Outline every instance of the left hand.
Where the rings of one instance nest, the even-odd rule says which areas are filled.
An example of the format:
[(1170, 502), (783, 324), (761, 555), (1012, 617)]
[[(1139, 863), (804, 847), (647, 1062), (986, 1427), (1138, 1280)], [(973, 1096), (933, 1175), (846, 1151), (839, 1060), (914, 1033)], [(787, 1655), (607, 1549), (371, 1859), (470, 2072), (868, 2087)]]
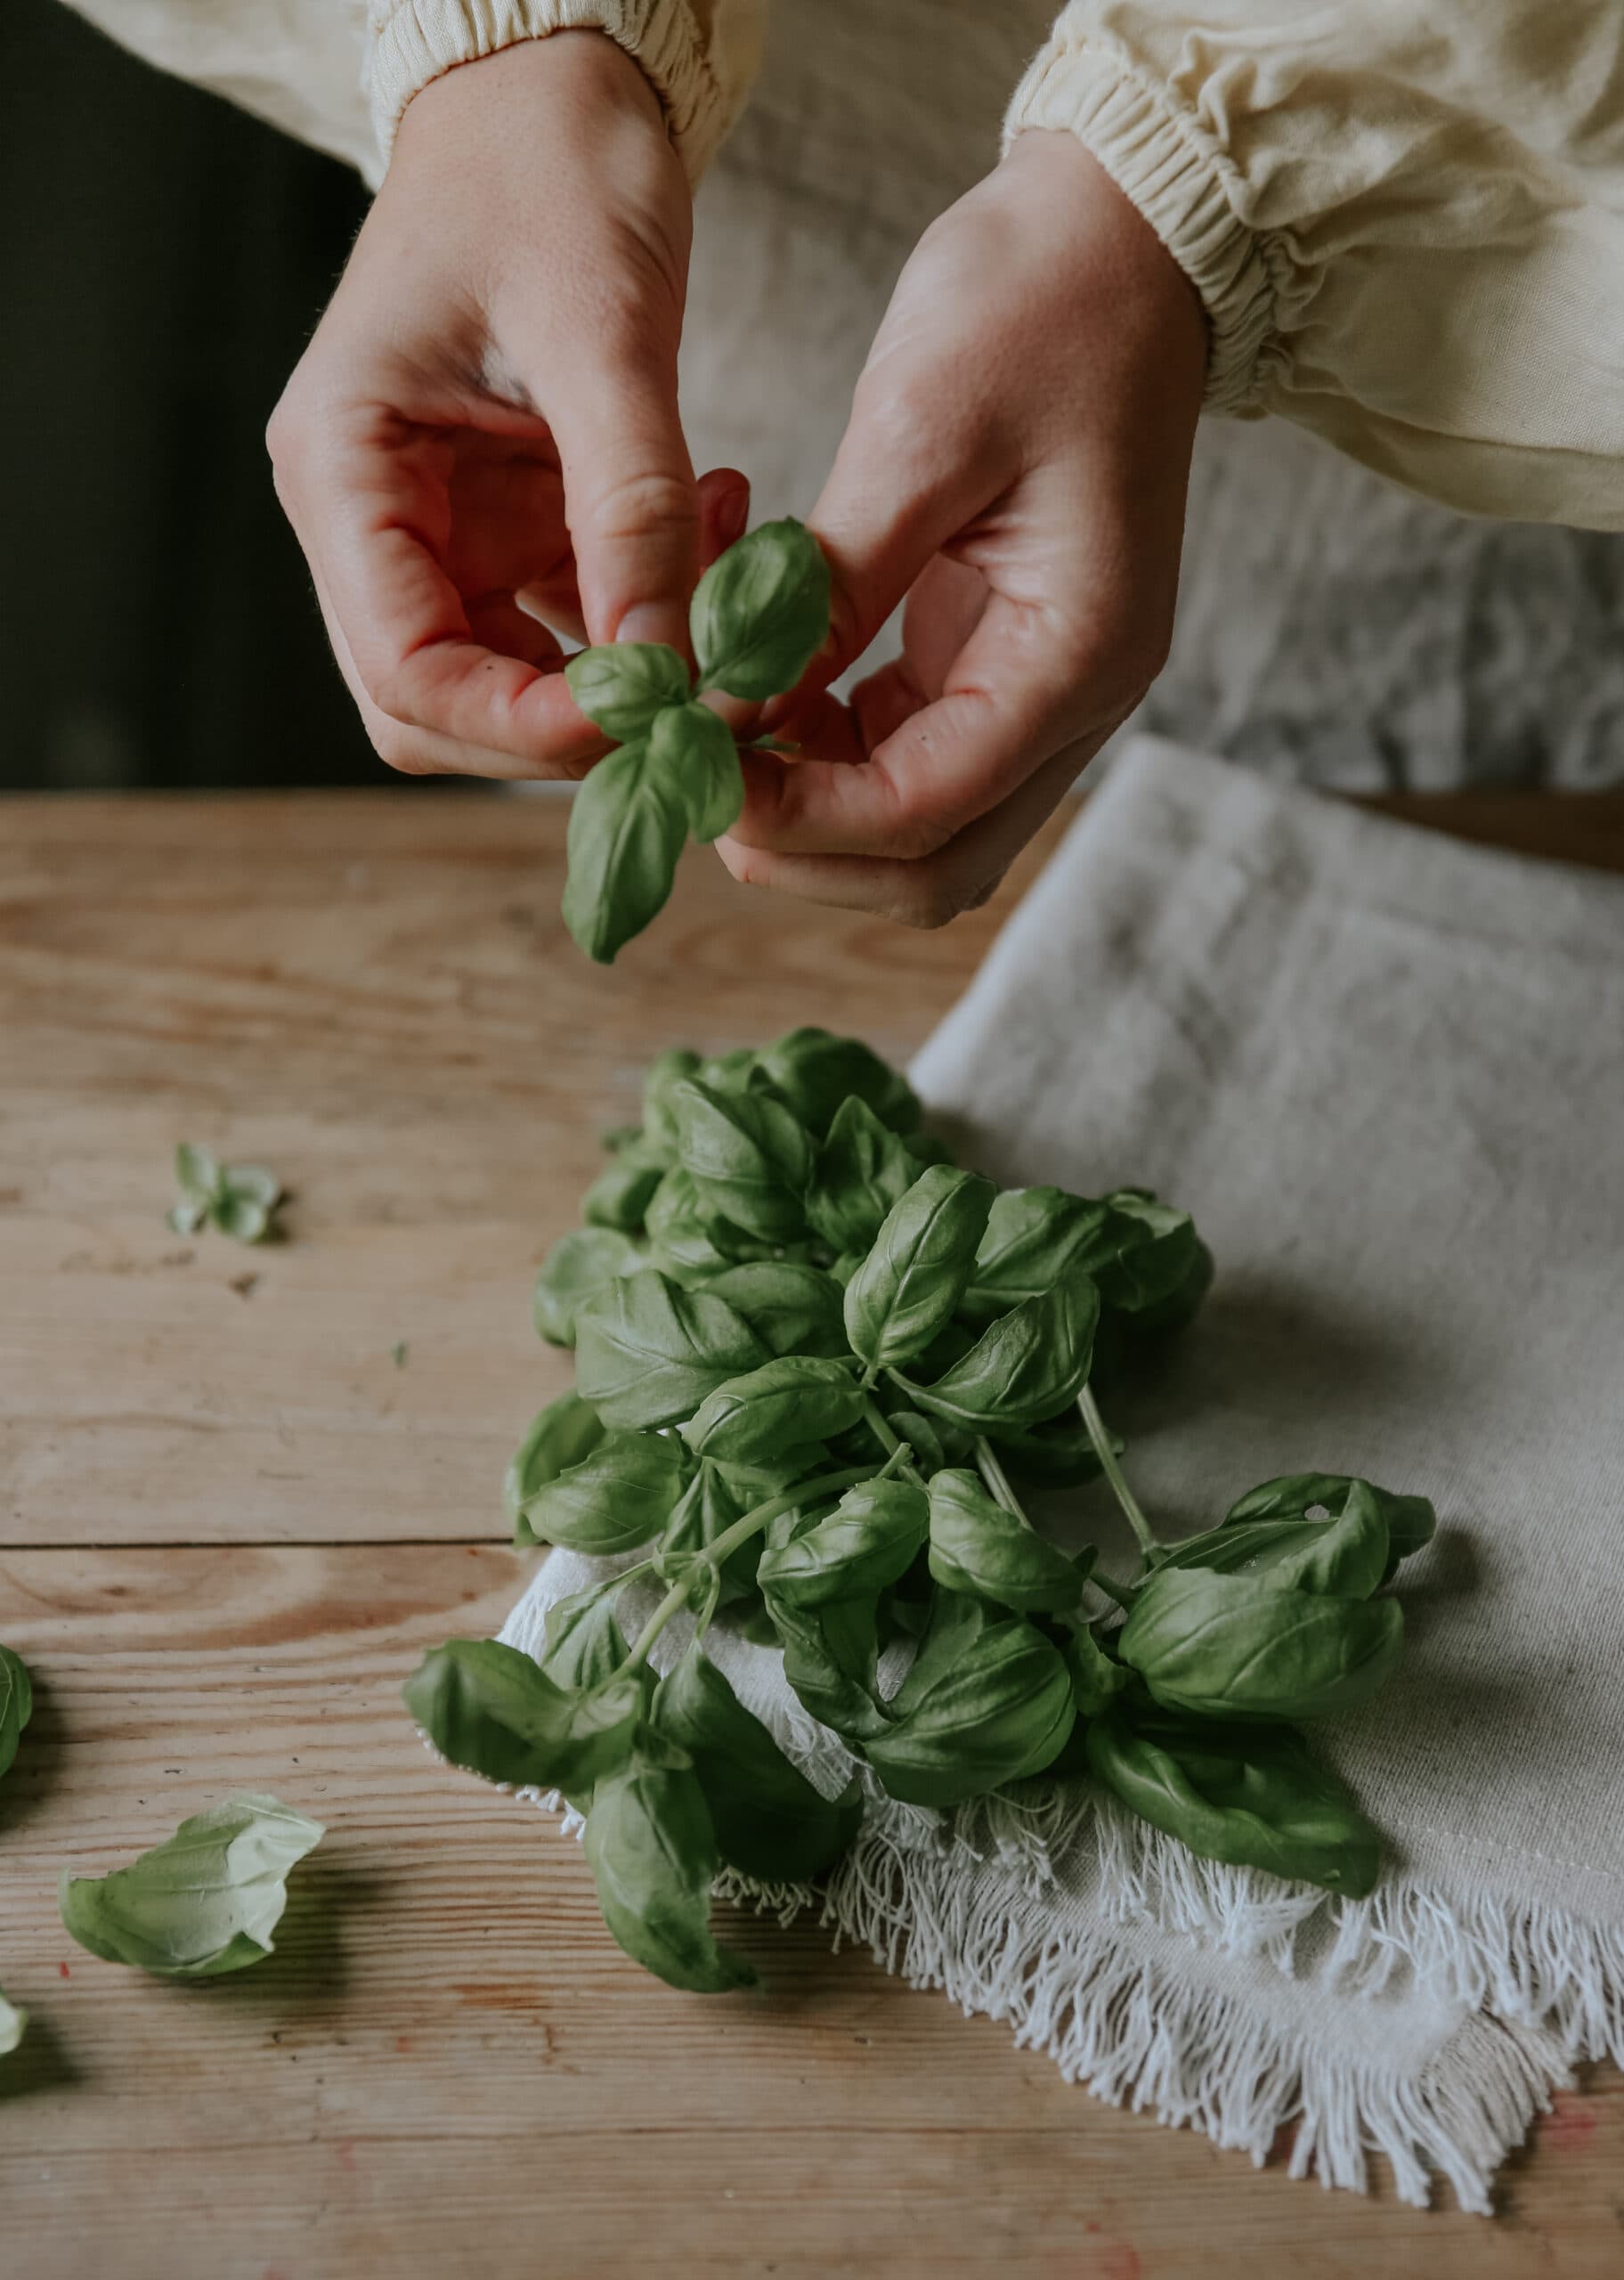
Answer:
[[(800, 758), (750, 760), (748, 805), (720, 851), (735, 878), (928, 927), (983, 901), (1092, 755), (1133, 709), (1163, 664), (1171, 636), (1189, 467), (1206, 361), (1206, 321), (1192, 287), (1134, 208), (1070, 134), (1029, 130), (995, 172), (928, 230), (905, 271), (855, 394), (851, 420), (811, 523), (831, 560), (834, 588), (832, 638), (796, 693), (768, 709), (769, 726), (802, 746)], [(826, 688), (861, 654), (905, 594), (903, 653), (838, 704)]]

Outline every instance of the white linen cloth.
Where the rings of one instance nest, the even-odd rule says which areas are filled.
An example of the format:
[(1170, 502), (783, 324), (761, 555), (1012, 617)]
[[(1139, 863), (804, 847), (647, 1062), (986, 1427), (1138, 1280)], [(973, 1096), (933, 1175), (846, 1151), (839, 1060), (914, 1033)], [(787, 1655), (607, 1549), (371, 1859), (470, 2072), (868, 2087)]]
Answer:
[[(1420, 2202), (1439, 2170), (1466, 2208), (1487, 2210), (1493, 2170), (1575, 2059), (1624, 2050), (1624, 884), (1458, 845), (1141, 737), (1108, 776), (913, 1072), (960, 1157), (1007, 1184), (1052, 1180), (1089, 1193), (1134, 1181), (1191, 1209), (1219, 1260), (1209, 1303), (1162, 1373), (1110, 1409), (1141, 1500), (1170, 1532), (1209, 1524), (1255, 1482), (1290, 1470), (1349, 1470), (1434, 1499), (1441, 1533), (1400, 1577), (1409, 1638), (1401, 1673), (1372, 1706), (1316, 1735), (1390, 1840), (1383, 1882), (1362, 1904), (1203, 1861), (1073, 1786), (1037, 1784), (942, 1820), (877, 1796), (824, 1901), (825, 1921), (911, 1978), (1001, 2018), (1092, 2089), (1264, 2157), (1282, 2124), (1295, 2123), (1292, 2169), (1362, 2188), (1369, 2150), (1390, 2156), (1403, 2195)], [(787, 1694), (775, 1654), (713, 1632), (718, 1660), (816, 1779), (838, 1782), (844, 1755)], [(551, 1599), (582, 1586), (589, 1564), (559, 1552), (544, 1564), (502, 1635), (533, 1647)], [(1068, 1522), (1126, 1559), (1103, 1488), (1073, 1498)]]

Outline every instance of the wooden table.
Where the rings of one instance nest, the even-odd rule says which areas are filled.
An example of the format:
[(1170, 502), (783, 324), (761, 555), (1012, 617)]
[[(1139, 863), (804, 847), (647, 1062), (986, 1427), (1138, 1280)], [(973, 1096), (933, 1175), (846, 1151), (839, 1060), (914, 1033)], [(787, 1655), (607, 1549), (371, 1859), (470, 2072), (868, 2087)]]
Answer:
[[(865, 1958), (751, 1919), (728, 1929), (763, 1968), (764, 1991), (713, 2004), (667, 1993), (621, 1958), (601, 1930), (581, 1859), (540, 1817), (422, 1756), (397, 1695), (424, 1645), (498, 1626), (530, 1563), (505, 1547), (496, 1489), (510, 1445), (566, 1368), (527, 1328), (528, 1282), (595, 1165), (597, 1130), (632, 1113), (641, 1064), (660, 1046), (756, 1041), (810, 1016), (905, 1055), (961, 990), (1019, 888), (945, 934), (914, 936), (735, 890), (709, 858), (690, 860), (668, 917), (607, 975), (572, 953), (556, 920), (563, 833), (558, 804), (394, 794), (199, 802), (14, 803), (0, 810), (0, 1629), (35, 1668), (39, 1707), (0, 1799), (0, 1983), (34, 2014), (24, 2049), (0, 2067), (0, 2268), (10, 2280), (356, 2280), (356, 2276), (831, 2276), (869, 2272), (1060, 2280), (1225, 2280), (1225, 2276), (1615, 2276), (1624, 2269), (1624, 2082), (1598, 2069), (1509, 2166), (1498, 2223), (1326, 2194), (1092, 2101), (995, 2027), (889, 1980)], [(267, 1787), (327, 1822), (268, 1964), (233, 1981), (178, 1988), (92, 1960), (59, 1926), (56, 1876), (115, 1866), (210, 1799)], [(166, 1232), (170, 1150), (181, 1136), (275, 1167), (296, 1193), (286, 1245), (253, 1251)], [(1434, 802), (1433, 822), (1624, 869), (1624, 798)]]

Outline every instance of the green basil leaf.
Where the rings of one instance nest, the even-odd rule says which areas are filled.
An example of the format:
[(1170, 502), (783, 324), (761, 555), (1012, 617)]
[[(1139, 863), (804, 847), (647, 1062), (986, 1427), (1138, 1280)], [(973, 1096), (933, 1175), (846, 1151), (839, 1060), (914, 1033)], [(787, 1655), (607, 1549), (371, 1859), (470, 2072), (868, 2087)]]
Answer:
[[(1101, 1468), (1092, 1441), (1074, 1403), (1058, 1416), (1027, 1428), (989, 1429), (988, 1437), (1005, 1470), (1019, 1484), (1040, 1489), (1079, 1487), (1099, 1477)], [(1119, 1454), (1125, 1444), (1113, 1435), (1113, 1446)]]
[(967, 1453), (959, 1444), (962, 1437), (954, 1434), (939, 1421), (932, 1421), (898, 1403), (894, 1397), (881, 1404), (897, 1437), (908, 1445), (915, 1469), (930, 1476)]
[(648, 1207), (668, 1170), (668, 1158), (649, 1142), (631, 1141), (615, 1153), (587, 1190), (582, 1205), (582, 1216), (588, 1225), (613, 1229), (632, 1236), (642, 1232)]
[[(1258, 1524), (1308, 1520), (1320, 1508), (1332, 1519), (1340, 1516), (1356, 1483), (1350, 1477), (1314, 1473), (1278, 1477), (1252, 1490), (1230, 1509), (1222, 1525), (1225, 1528)], [(1360, 1484), (1375, 1502), (1387, 1529), (1389, 1550), (1384, 1581), (1388, 1580), (1399, 1564), (1431, 1541), (1436, 1529), (1436, 1512), (1431, 1502), (1423, 1496), (1399, 1494), (1363, 1481)]]
[(1157, 1320), (1169, 1304), (1178, 1304), (1194, 1283), (1203, 1291), (1210, 1276), (1210, 1259), (1189, 1215), (1157, 1201), (1151, 1191), (1126, 1188), (1113, 1191), (1104, 1199), (1108, 1217), (1079, 1258), (1079, 1265), (1097, 1281), (1102, 1303), (1116, 1313)]
[(600, 1135), (600, 1144), (605, 1153), (611, 1156), (620, 1153), (623, 1149), (636, 1145), (644, 1140), (644, 1132), (641, 1124), (623, 1124), (605, 1128)]
[(709, 1929), (710, 1895), (719, 1864), (714, 1835), (701, 1782), (694, 1771), (661, 1763), (645, 1747), (638, 1748), (623, 1769), (598, 1782), (587, 1819), (582, 1844), (606, 1926), (623, 1951), (670, 1985), (694, 1992), (719, 1992), (754, 1983), (756, 1975), (745, 1960), (716, 1943)]
[(905, 1143), (882, 1122), (867, 1103), (854, 1095), (840, 1105), (818, 1151), (806, 1201), (806, 1218), (816, 1234), (838, 1254), (849, 1250), (866, 1251), (873, 1244), (884, 1222), (920, 1176), (920, 1167)]
[(1087, 1729), (1091, 1769), (1140, 1817), (1176, 1837), (1198, 1855), (1305, 1881), (1360, 1899), (1371, 1893), (1379, 1873), (1380, 1840), (1344, 1783), (1312, 1758), (1301, 1737), (1289, 1728), (1259, 1728), (1182, 1720), (1119, 1704)]
[(911, 1694), (902, 1715), (863, 1744), (865, 1755), (889, 1793), (908, 1803), (943, 1808), (1043, 1771), (1067, 1745), (1075, 1719), (1071, 1677), (1059, 1651), (1032, 1624), (1012, 1617), (987, 1624), (965, 1641), (956, 1656)]
[(764, 1551), (758, 1565), (758, 1580), (771, 1607), (777, 1602), (816, 1608), (832, 1601), (873, 1598), (905, 1572), (927, 1539), (930, 1510), (923, 1491), (900, 1479), (875, 1480), (848, 1490), (832, 1514), (780, 1549)]
[(862, 1414), (863, 1396), (847, 1364), (810, 1356), (787, 1356), (723, 1384), (707, 1397), (682, 1433), (695, 1454), (726, 1463), (748, 1466), (771, 1457), (786, 1445), (825, 1439), (853, 1426)]
[(198, 1201), (189, 1199), (181, 1201), (171, 1206), (165, 1215), (165, 1224), (175, 1234), (184, 1236), (191, 1236), (198, 1233), (209, 1217), (209, 1205)]
[(443, 1759), (498, 1784), (586, 1794), (599, 1778), (627, 1760), (647, 1701), (646, 1672), (622, 1672), (584, 1693), (557, 1685), (527, 1655), (491, 1640), (452, 1640), (430, 1651), (403, 1686), (403, 1698), (415, 1722)]
[(846, 1287), (844, 1307), (848, 1336), (854, 1351), (872, 1368), (889, 1365), (921, 1353), (949, 1321), (968, 1279), (996, 1190), (979, 1176), (942, 1166), (926, 1169), (889, 1213), (868, 1255)]
[(775, 1593), (767, 1597), (767, 1609), (782, 1648), (784, 1676), (810, 1715), (849, 1741), (857, 1742), (884, 1729), (888, 1721), (876, 1698), (879, 1646), (877, 1601), (871, 1596), (809, 1606)]
[(861, 1102), (881, 1124), (898, 1135), (914, 1133), (922, 1114), (921, 1103), (905, 1078), (859, 1039), (839, 1036), (817, 1027), (808, 1026), (791, 1030), (760, 1053), (758, 1064), (802, 1123), (820, 1140), (832, 1133), (839, 1112), (852, 1098)]
[[(678, 1558), (705, 1553), (719, 1537), (750, 1509), (723, 1470), (710, 1460), (702, 1459), (672, 1514), (661, 1544), (662, 1553)], [(756, 1564), (760, 1550), (759, 1541), (752, 1540), (737, 1548), (723, 1564), (719, 1606), (735, 1605), (754, 1591)], [(764, 1502), (775, 1492), (769, 1487), (757, 1502)]]
[(709, 1091), (730, 1094), (750, 1090), (757, 1080), (759, 1057), (756, 1047), (740, 1046), (706, 1059), (694, 1074), (700, 1084)]
[(703, 1791), (721, 1858), (747, 1876), (770, 1882), (804, 1883), (825, 1872), (849, 1847), (861, 1821), (862, 1809), (856, 1783), (840, 1799), (827, 1800), (786, 1759), (765, 1725), (741, 1704), (727, 1677), (695, 1646), (686, 1653), (657, 1689), (651, 1715), (656, 1728), (687, 1752)]
[(1092, 1719), (1102, 1714), (1133, 1682), (1128, 1670), (1108, 1653), (1090, 1629), (1078, 1624), (1070, 1630), (1061, 1650), (1072, 1680), (1074, 1698), (1080, 1717)]
[(193, 1144), (182, 1143), (177, 1145), (175, 1155), (175, 1175), (184, 1201), (204, 1206), (205, 1210), (214, 1203), (222, 1191), (222, 1167), (210, 1152)]
[(565, 1348), (575, 1344), (575, 1316), (582, 1305), (619, 1279), (637, 1274), (646, 1264), (645, 1253), (629, 1237), (606, 1227), (572, 1230), (552, 1246), (537, 1276), (532, 1304), (533, 1322), (538, 1333), (548, 1342)]
[(812, 1144), (806, 1130), (788, 1109), (759, 1090), (719, 1094), (690, 1079), (672, 1088), (679, 1128), (680, 1162), (694, 1181), (700, 1198), (749, 1234), (771, 1243), (793, 1240), (805, 1233), (804, 1195), (812, 1174)]
[(548, 1608), (545, 1618), (543, 1650), (539, 1659), (539, 1668), (559, 1688), (587, 1692), (605, 1686), (626, 1661), (630, 1650), (616, 1616), (617, 1588), (594, 1585), (581, 1592), (558, 1600)]
[(679, 1164), (666, 1172), (648, 1204), (645, 1225), (650, 1264), (681, 1282), (707, 1280), (736, 1262), (738, 1250), (752, 1240), (734, 1229), (700, 1197), (696, 1183)]
[(678, 1120), (671, 1097), (673, 1087), (701, 1071), (701, 1055), (688, 1048), (669, 1048), (655, 1056), (646, 1071), (643, 1091), (642, 1131), (650, 1144), (662, 1152), (669, 1163), (675, 1158), (678, 1139)]
[(5, 1774), (16, 1758), (21, 1734), (32, 1714), (32, 1690), (29, 1673), (22, 1659), (12, 1650), (0, 1644), (0, 1776)]
[(1330, 1599), (1275, 1584), (1269, 1578), (1161, 1567), (1144, 1583), (1116, 1641), (1122, 1660), (1141, 1673), (1158, 1703), (1198, 1715), (1289, 1722), (1330, 1714), (1365, 1700), (1392, 1672), (1402, 1648), (1402, 1616), (1396, 1600)]
[[(1362, 1480), (1340, 1481), (1332, 1491), (1338, 1508), (1334, 1515), (1328, 1508), (1318, 1517), (1227, 1520), (1219, 1527), (1172, 1546), (1159, 1563), (1179, 1568), (1206, 1568), (1225, 1573), (1263, 1575), (1274, 1584), (1342, 1598), (1367, 1598), (1378, 1589), (1397, 1562), (1391, 1558), (1389, 1531), (1377, 1492)], [(1237, 1510), (1253, 1502), (1248, 1497)]]
[(524, 1518), (536, 1542), (562, 1545), (589, 1556), (613, 1557), (640, 1546), (664, 1528), (685, 1487), (688, 1473), (682, 1445), (676, 1436), (613, 1429), (586, 1457), (543, 1486), (524, 1508)]
[(258, 1243), (265, 1239), (271, 1229), (271, 1215), (265, 1206), (250, 1199), (227, 1193), (221, 1197), (213, 1207), (210, 1216), (219, 1232), (233, 1240), (248, 1244)]
[(223, 1200), (257, 1207), (268, 1214), (282, 1198), (281, 1185), (276, 1176), (265, 1168), (253, 1165), (224, 1166), (221, 1177), (221, 1195)]
[(9, 2056), (18, 2048), (23, 2038), (28, 2024), (28, 2014), (26, 2010), (12, 2005), (5, 1997), (4, 1991), (0, 1989), (0, 2056)]
[(568, 875), (561, 908), (566, 926), (580, 947), (597, 962), (612, 964), (620, 949), (648, 924), (668, 900), (688, 826), (679, 788), (654, 760), (647, 740), (624, 745), (592, 768), (575, 791), (567, 829)]
[(1092, 1283), (1075, 1277), (1020, 1305), (992, 1323), (965, 1355), (929, 1387), (898, 1377), (914, 1405), (976, 1431), (1030, 1425), (1048, 1418), (1077, 1396), (1089, 1375), (1100, 1300)]
[(623, 743), (646, 736), (662, 710), (686, 703), (689, 689), (689, 672), (678, 653), (665, 644), (615, 643), (585, 648), (568, 659), (564, 677), (577, 707), (610, 738)]
[(929, 1506), (930, 1570), (938, 1584), (949, 1591), (982, 1596), (1019, 1613), (1065, 1613), (1076, 1608), (1083, 1595), (1085, 1570), (987, 1494), (976, 1476), (968, 1470), (950, 1470), (937, 1473), (930, 1482)]
[(702, 676), (699, 687), (721, 689), (753, 703), (793, 688), (829, 632), (830, 571), (817, 542), (800, 523), (787, 518), (761, 525), (729, 548), (707, 571), (694, 591), (690, 611), (690, 633)]
[(707, 1279), (706, 1291), (732, 1306), (748, 1321), (775, 1357), (799, 1356), (834, 1359), (847, 1355), (840, 1287), (824, 1270), (785, 1260), (762, 1260), (729, 1266)]
[(1047, 1185), (1002, 1192), (994, 1203), (960, 1312), (978, 1329), (1027, 1299), (1041, 1295), (1087, 1268), (1086, 1260), (1111, 1217), (1108, 1206)]
[(613, 1429), (634, 1429), (686, 1420), (718, 1386), (768, 1361), (767, 1348), (741, 1314), (703, 1291), (686, 1291), (654, 1270), (646, 1271), (613, 1283), (586, 1302), (577, 1315), (577, 1372), (580, 1391)]
[(686, 703), (664, 711), (656, 718), (650, 733), (651, 759), (680, 790), (692, 836), (702, 843), (709, 843), (733, 828), (743, 809), (745, 786), (737, 748), (731, 730), (715, 712), (699, 703)]
[(508, 1467), (503, 1483), (503, 1502), (517, 1546), (528, 1546), (539, 1542), (524, 1516), (524, 1507), (548, 1484), (579, 1463), (601, 1445), (606, 1431), (596, 1412), (572, 1389), (539, 1412)]
[(64, 1927), (78, 1943), (103, 1960), (129, 1965), (167, 1978), (200, 1978), (239, 1971), (272, 1951), (272, 1934), (286, 1908), (288, 1872), (322, 1838), (322, 1826), (266, 1796), (244, 1796), (185, 1820), (173, 1836), (126, 1867), (99, 1878), (61, 1877), (61, 1910)]

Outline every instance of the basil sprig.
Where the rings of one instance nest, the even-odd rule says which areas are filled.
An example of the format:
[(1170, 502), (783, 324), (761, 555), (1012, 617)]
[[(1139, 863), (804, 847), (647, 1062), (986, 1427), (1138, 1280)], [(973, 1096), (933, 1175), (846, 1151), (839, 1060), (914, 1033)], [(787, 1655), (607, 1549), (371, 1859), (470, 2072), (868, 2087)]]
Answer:
[[(1198, 1307), (1213, 1264), (1188, 1215), (1133, 1187), (1084, 1198), (1050, 1185), (1007, 1191), (950, 1161), (906, 1082), (861, 1042), (800, 1028), (759, 1051), (663, 1053), (646, 1074), (639, 1123), (612, 1133), (580, 1227), (554, 1245), (536, 1282), (537, 1328), (576, 1353), (577, 1388), (540, 1412), (510, 1466), (503, 1493), (517, 1538), (632, 1563), (553, 1607), (535, 1658), (491, 1641), (454, 1641), (431, 1653), (406, 1689), (414, 1718), (441, 1755), (495, 1781), (561, 1792), (585, 1815), (587, 1852), (609, 1930), (631, 1956), (675, 1986), (719, 1992), (751, 1976), (710, 1930), (710, 1885), (722, 1866), (775, 1887), (821, 1876), (850, 1844), (861, 1812), (856, 1789), (832, 1799), (807, 1781), (704, 1649), (713, 1622), (782, 1652), (783, 1675), (808, 1715), (837, 1736), (870, 1783), (920, 1809), (946, 1809), (1014, 1781), (1086, 1779), (1193, 1852), (1359, 1895), (1378, 1874), (1379, 1836), (1297, 1728), (1362, 1703), (1391, 1673), (1403, 1642), (1393, 1573), (1433, 1535), (1433, 1506), (1353, 1475), (1309, 1471), (1265, 1480), (1199, 1533), (1172, 1540), (1141, 1509), (1095, 1395), (1097, 1380), (1149, 1367), (1157, 1343)], [(1140, 1543), (1137, 1571), (1116, 1577), (1033, 1527), (1020, 1489), (1103, 1483)], [(672, 709), (692, 708), (668, 653), (630, 654), (621, 679), (594, 664), (589, 693), (605, 724), (648, 747)], [(784, 672), (801, 589), (762, 576), (763, 656)], [(758, 651), (727, 651), (719, 608), (696, 647), (715, 687), (757, 687)], [(679, 1616), (688, 1630), (657, 1684), (650, 1654)], [(655, 1600), (635, 1637), (622, 1620), (634, 1584)]]

